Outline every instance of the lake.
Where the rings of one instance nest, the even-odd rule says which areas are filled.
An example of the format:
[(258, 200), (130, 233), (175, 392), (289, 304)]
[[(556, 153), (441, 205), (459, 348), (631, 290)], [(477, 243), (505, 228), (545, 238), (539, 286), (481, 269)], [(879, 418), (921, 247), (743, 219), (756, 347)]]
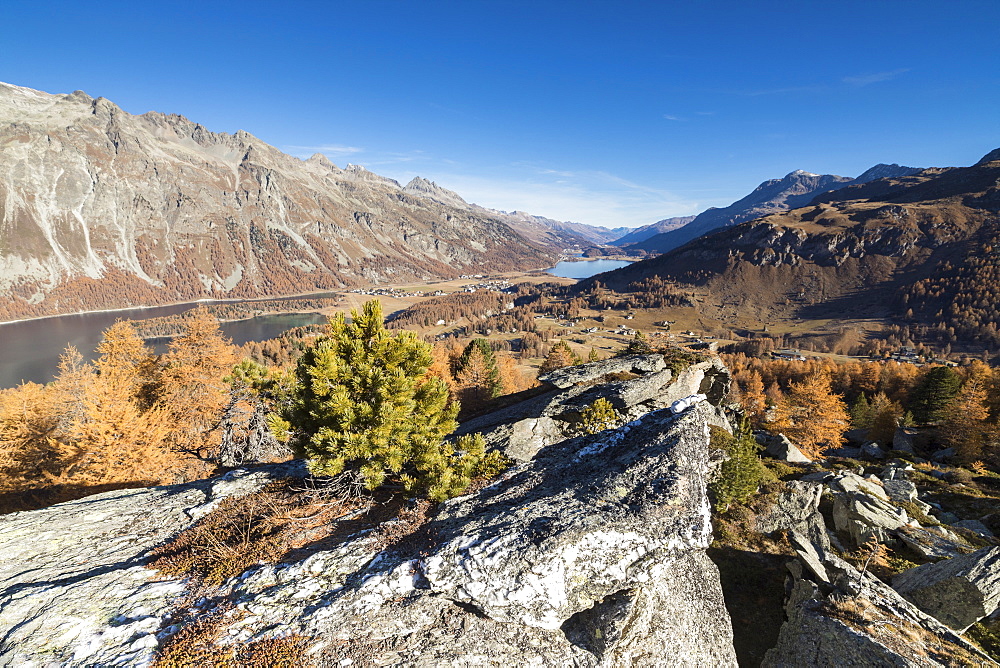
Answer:
[[(57, 371), (59, 358), (67, 345), (72, 344), (88, 359), (94, 359), (94, 350), (101, 339), (102, 332), (119, 319), (144, 319), (175, 314), (194, 308), (196, 304), (177, 305), (62, 316), (5, 324), (0, 324), (0, 388), (12, 387), (26, 381), (44, 383), (51, 380)], [(244, 320), (222, 323), (221, 329), (236, 345), (273, 338), (293, 327), (326, 322), (325, 316), (313, 313), (266, 315)], [(161, 342), (153, 347), (161, 353), (167, 344)]]
[(562, 261), (545, 272), (562, 277), (578, 279), (588, 278), (597, 274), (617, 269), (629, 265), (631, 261), (600, 259), (594, 260)]

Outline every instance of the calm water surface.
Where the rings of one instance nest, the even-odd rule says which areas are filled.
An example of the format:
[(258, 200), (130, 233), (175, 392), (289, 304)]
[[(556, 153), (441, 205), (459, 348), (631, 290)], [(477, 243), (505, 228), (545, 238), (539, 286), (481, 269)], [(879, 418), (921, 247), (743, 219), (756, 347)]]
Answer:
[[(94, 359), (94, 350), (100, 341), (102, 332), (119, 319), (143, 319), (174, 314), (194, 308), (194, 304), (169, 306), (64, 316), (0, 325), (0, 388), (15, 386), (23, 381), (45, 383), (52, 379), (57, 370), (59, 358), (67, 345), (73, 345), (88, 359)], [(293, 327), (326, 322), (326, 317), (313, 313), (270, 315), (222, 324), (221, 329), (236, 345), (272, 338)], [(157, 350), (161, 353), (166, 344), (158, 340)]]
[(573, 261), (562, 261), (552, 268), (545, 271), (556, 276), (579, 279), (589, 278), (594, 275), (623, 267), (632, 263), (628, 261), (600, 259), (595, 260)]

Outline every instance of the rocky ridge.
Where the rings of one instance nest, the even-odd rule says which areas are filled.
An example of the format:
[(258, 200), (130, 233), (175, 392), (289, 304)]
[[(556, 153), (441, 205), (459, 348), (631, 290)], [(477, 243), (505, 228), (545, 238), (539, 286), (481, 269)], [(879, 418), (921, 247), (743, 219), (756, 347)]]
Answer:
[(665, 253), (690, 241), (720, 228), (729, 227), (771, 214), (782, 212), (808, 205), (819, 195), (870, 182), (878, 179), (908, 176), (922, 171), (916, 168), (906, 167), (895, 164), (878, 164), (855, 178), (826, 174), (822, 175), (800, 170), (793, 171), (780, 179), (772, 179), (762, 183), (745, 197), (726, 207), (709, 209), (699, 214), (689, 223), (673, 230), (667, 230), (634, 243), (634, 247), (652, 253)]
[[(214, 509), (227, 497), (250, 495), (276, 479), (305, 475), (298, 463), (237, 470), (218, 479), (169, 487), (112, 492), (48, 508), (0, 517), (0, 551), (16, 557), (0, 564), (1, 661), (17, 665), (146, 666), (173, 632), (179, 611), (224, 610), (224, 642), (239, 643), (291, 635), (309, 638), (305, 658), (320, 665), (656, 665), (668, 656), (674, 665), (735, 665), (731, 628), (715, 566), (705, 554), (712, 532), (706, 486), (712, 467), (708, 445), (708, 423), (720, 419), (716, 407), (704, 400), (683, 411), (636, 409), (638, 416), (616, 429), (543, 443), (490, 486), (444, 503), (408, 538), (386, 544), (372, 528), (351, 532), (301, 560), (256, 566), (197, 601), (185, 600), (187, 583), (146, 569), (151, 550)], [(602, 362), (549, 378), (554, 387), (584, 385), (620, 366), (639, 371), (635, 376), (654, 377), (666, 370), (663, 359), (647, 358)], [(710, 364), (676, 378), (707, 389), (724, 370)]]
[(672, 217), (661, 220), (649, 225), (639, 227), (629, 231), (628, 233), (614, 240), (612, 245), (619, 246), (629, 246), (646, 240), (654, 236), (659, 234), (676, 230), (692, 222), (697, 216), (684, 216), (682, 217)]
[(403, 189), (406, 193), (427, 198), (442, 204), (488, 216), (500, 220), (515, 230), (525, 238), (544, 247), (560, 251), (574, 247), (585, 248), (593, 244), (609, 243), (620, 235), (622, 228), (610, 229), (605, 227), (556, 220), (519, 211), (508, 212), (468, 203), (458, 194), (422, 177), (414, 177)]
[[(924, 499), (915, 482), (925, 476), (907, 460), (893, 459), (878, 465), (879, 454), (874, 465), (834, 470), (821, 470), (786, 478), (785, 490), (756, 522), (755, 530), (767, 536), (786, 535), (797, 558), (787, 566), (785, 618), (776, 646), (767, 652), (762, 666), (832, 665), (934, 666), (941, 665), (998, 665), (963, 635), (971, 624), (1000, 613), (1000, 548), (981, 522), (962, 521)], [(890, 579), (873, 573), (886, 547), (924, 563), (901, 571)], [(851, 563), (841, 555), (855, 555)]]

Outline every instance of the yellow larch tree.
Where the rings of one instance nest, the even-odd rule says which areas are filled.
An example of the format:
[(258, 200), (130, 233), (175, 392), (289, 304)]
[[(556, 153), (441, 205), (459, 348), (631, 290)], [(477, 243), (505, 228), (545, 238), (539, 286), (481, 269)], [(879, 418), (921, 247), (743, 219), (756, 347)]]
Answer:
[(986, 421), (989, 416), (987, 386), (982, 377), (971, 376), (964, 384), (957, 394), (942, 412), (942, 434), (946, 443), (955, 448), (958, 459), (965, 463), (969, 463), (983, 459), (989, 426)]
[(762, 415), (767, 405), (767, 398), (762, 378), (758, 372), (753, 371), (745, 376), (744, 382), (740, 383), (741, 401), (743, 407), (747, 414), (756, 424), (758, 416)]
[(843, 441), (843, 435), (849, 426), (849, 416), (843, 400), (832, 392), (830, 377), (824, 373), (812, 373), (799, 382), (792, 382), (789, 392), (777, 403), (773, 420), (768, 428), (774, 433), (782, 433), (792, 440), (807, 457), (814, 458), (820, 457), (825, 449), (839, 446)]
[(207, 455), (212, 448), (212, 434), (231, 398), (230, 387), (226, 379), (237, 361), (236, 349), (221, 333), (218, 322), (205, 308), (199, 308), (182, 333), (169, 344), (168, 351), (161, 359), (158, 381), (154, 394), (156, 401), (168, 411), (174, 427), (171, 437), (173, 447), (192, 454)]

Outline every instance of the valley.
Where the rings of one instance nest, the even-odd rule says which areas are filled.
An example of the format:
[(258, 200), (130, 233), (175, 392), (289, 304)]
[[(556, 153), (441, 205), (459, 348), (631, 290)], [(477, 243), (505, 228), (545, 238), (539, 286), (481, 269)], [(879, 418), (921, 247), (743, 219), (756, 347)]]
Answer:
[[(632, 228), (578, 223), (484, 206), (412, 172), (400, 181), (325, 156), (366, 153), (361, 146), (324, 144), (304, 159), (244, 132), (215, 132), (178, 114), (135, 113), (80, 91), (59, 96), (0, 82), (0, 329), (0, 547), (18, 558), (1, 562), (0, 663), (166, 667), (198, 665), (662, 665), (665, 656), (693, 666), (843, 665), (998, 665), (1000, 646), (1000, 148), (967, 167), (916, 168), (880, 163), (854, 177), (797, 170), (764, 182), (731, 204)], [(670, 193), (592, 169), (581, 176), (668, 204), (681, 206)], [(536, 179), (555, 177), (565, 198), (586, 197), (575, 173), (517, 160)], [(539, 192), (526, 183), (494, 187), (510, 198)], [(943, 581), (963, 592), (933, 600)]]

